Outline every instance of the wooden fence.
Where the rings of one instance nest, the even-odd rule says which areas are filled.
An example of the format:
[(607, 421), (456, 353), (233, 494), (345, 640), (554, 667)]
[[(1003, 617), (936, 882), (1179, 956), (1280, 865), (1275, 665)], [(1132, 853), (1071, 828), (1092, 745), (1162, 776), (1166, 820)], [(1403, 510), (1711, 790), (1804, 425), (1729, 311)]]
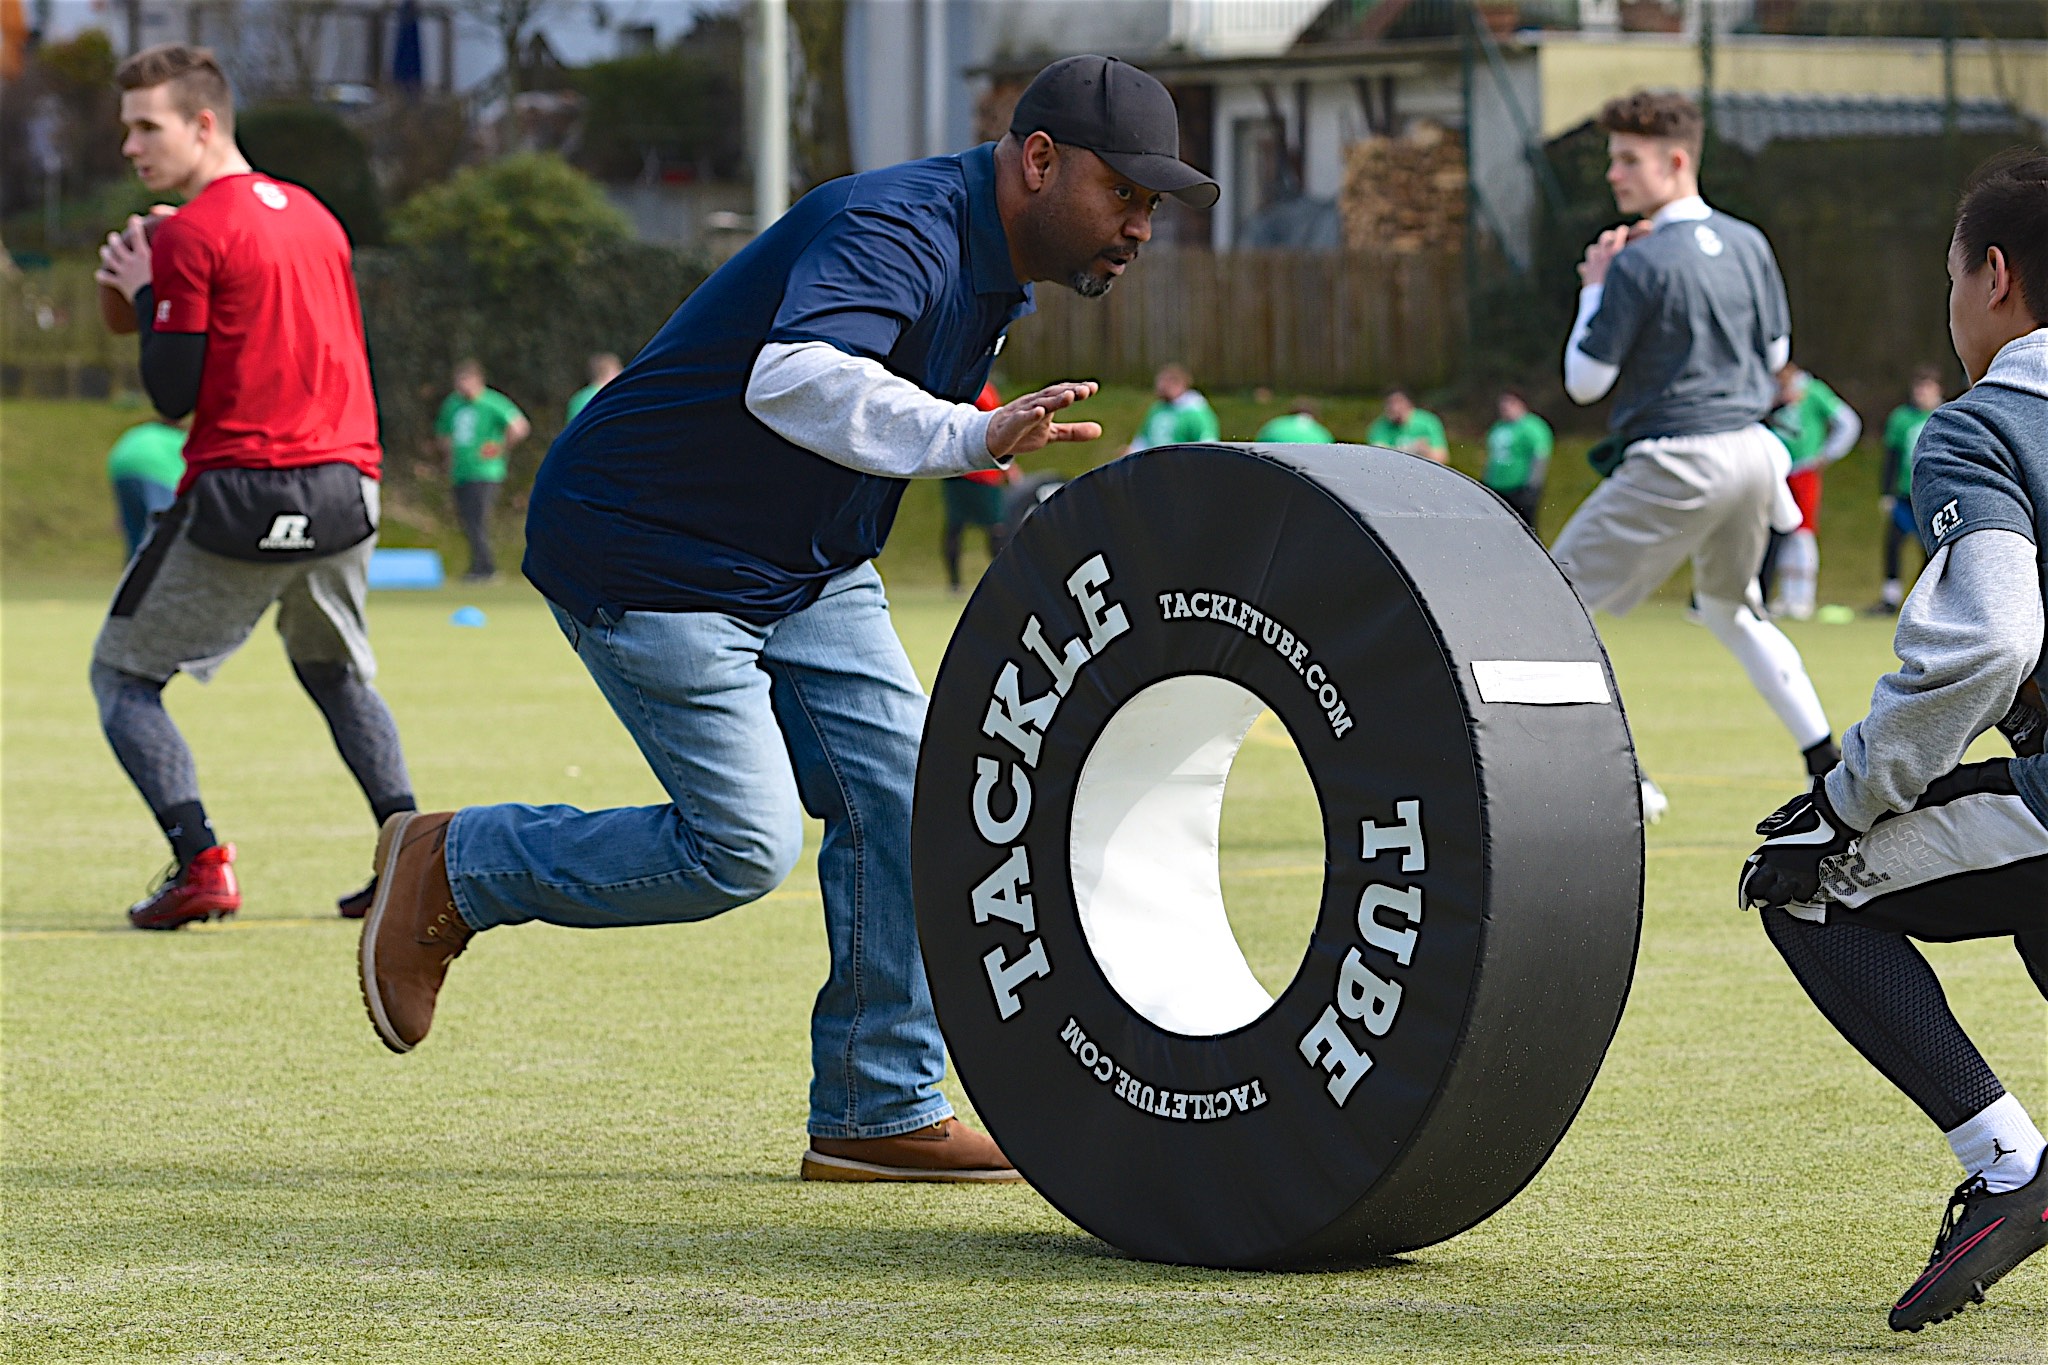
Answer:
[(115, 337), (100, 324), (92, 263), (66, 260), (50, 268), (17, 274), (0, 281), (0, 397), (105, 398), (116, 392), (140, 390), (135, 336)]
[(1225, 387), (1271, 386), (1284, 392), (1378, 391), (1389, 385), (1435, 388), (1455, 379), (1464, 332), (1464, 278), (1461, 258), (1454, 255), (1369, 255), (1257, 250), (1217, 253), (1193, 248), (1149, 248), (1105, 298), (1085, 299), (1058, 285), (1037, 286), (1038, 313), (1012, 328), (999, 365), (1015, 382), (1075, 378), (1146, 384), (1161, 365), (1177, 361), (1190, 367), (1198, 385)]
[[(1458, 256), (1333, 254), (1274, 250), (1227, 252), (1151, 247), (1106, 297), (1086, 300), (1055, 284), (1038, 288), (1039, 312), (1012, 328), (1000, 365), (1013, 381), (1082, 377), (1147, 385), (1159, 366), (1175, 360), (1190, 366), (1198, 384), (1229, 388), (1267, 385), (1284, 392), (1375, 392), (1394, 384), (1432, 389), (1457, 378), (1464, 329), (1463, 270)], [(136, 341), (110, 336), (98, 322), (90, 263), (65, 262), (0, 285), (5, 348), (0, 348), (0, 394), (95, 397), (135, 388)]]

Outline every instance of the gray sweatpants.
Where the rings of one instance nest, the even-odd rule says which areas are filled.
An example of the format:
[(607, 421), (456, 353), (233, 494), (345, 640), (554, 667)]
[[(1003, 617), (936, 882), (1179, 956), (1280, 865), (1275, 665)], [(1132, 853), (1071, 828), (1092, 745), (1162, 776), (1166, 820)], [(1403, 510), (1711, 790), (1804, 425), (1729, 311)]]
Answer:
[[(376, 542), (373, 536), (346, 550), (316, 559), (276, 564), (257, 563), (215, 554), (193, 543), (176, 506), (159, 521), (124, 575), (94, 648), (94, 662), (137, 677), (163, 683), (181, 671), (204, 683), (248, 638), (271, 603), (278, 603), (277, 627), (289, 658), (298, 665), (344, 664), (359, 681), (369, 682), (377, 672), (365, 616), (368, 563)], [(362, 490), (375, 525), (378, 508), (378, 483), (365, 477)]]
[(1623, 615), (1657, 589), (1689, 558), (1696, 593), (1730, 602), (1750, 602), (1769, 535), (1771, 514), (1786, 464), (1783, 444), (1762, 425), (1754, 425), (1732, 432), (1652, 439), (1632, 443), (1621, 466), (1577, 508), (1551, 551), (1587, 608)]

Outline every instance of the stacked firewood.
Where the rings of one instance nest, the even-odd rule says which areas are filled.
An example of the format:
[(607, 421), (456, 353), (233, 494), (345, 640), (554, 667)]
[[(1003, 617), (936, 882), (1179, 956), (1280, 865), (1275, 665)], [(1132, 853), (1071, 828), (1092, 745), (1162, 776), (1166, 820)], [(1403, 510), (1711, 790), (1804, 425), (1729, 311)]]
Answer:
[(1450, 131), (1434, 123), (1415, 121), (1398, 137), (1371, 137), (1351, 144), (1346, 150), (1345, 176), (1339, 202), (1347, 246), (1353, 249), (1411, 254), (1453, 249), (1462, 243), (1466, 208), (1466, 165), (1460, 140)]

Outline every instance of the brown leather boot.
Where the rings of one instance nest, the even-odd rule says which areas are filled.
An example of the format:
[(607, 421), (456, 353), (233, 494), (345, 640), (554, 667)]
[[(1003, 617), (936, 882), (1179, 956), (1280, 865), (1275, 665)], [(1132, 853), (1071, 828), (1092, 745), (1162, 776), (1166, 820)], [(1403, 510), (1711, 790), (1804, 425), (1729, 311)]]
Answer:
[(801, 1175), (804, 1180), (872, 1182), (897, 1181), (995, 1183), (1024, 1180), (991, 1138), (949, 1117), (930, 1126), (894, 1137), (870, 1139), (836, 1139), (813, 1136), (801, 1163)]
[(366, 1007), (381, 1042), (396, 1054), (412, 1050), (429, 1032), (439, 990), (450, 964), (464, 949), (473, 932), (457, 913), (445, 864), (446, 831), (454, 813), (403, 812), (389, 817), (380, 831), (375, 857), (376, 895), (363, 924), (359, 960), (360, 983)]

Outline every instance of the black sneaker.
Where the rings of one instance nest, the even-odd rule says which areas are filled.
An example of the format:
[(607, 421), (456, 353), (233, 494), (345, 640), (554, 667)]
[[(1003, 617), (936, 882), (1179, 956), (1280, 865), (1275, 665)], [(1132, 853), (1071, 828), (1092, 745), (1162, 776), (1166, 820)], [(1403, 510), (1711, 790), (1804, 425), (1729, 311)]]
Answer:
[(2000, 1194), (1990, 1193), (1981, 1175), (1966, 1180), (1953, 1193), (1927, 1267), (1891, 1310), (1888, 1323), (1894, 1331), (1918, 1331), (1929, 1323), (1946, 1320), (1973, 1302), (1981, 1303), (1989, 1286), (2048, 1244), (2048, 1157), (2044, 1157), (2034, 1177), (2025, 1186)]
[(374, 902), (378, 879), (374, 875), (365, 886), (338, 899), (336, 907), (341, 918), (359, 920), (365, 917)]

